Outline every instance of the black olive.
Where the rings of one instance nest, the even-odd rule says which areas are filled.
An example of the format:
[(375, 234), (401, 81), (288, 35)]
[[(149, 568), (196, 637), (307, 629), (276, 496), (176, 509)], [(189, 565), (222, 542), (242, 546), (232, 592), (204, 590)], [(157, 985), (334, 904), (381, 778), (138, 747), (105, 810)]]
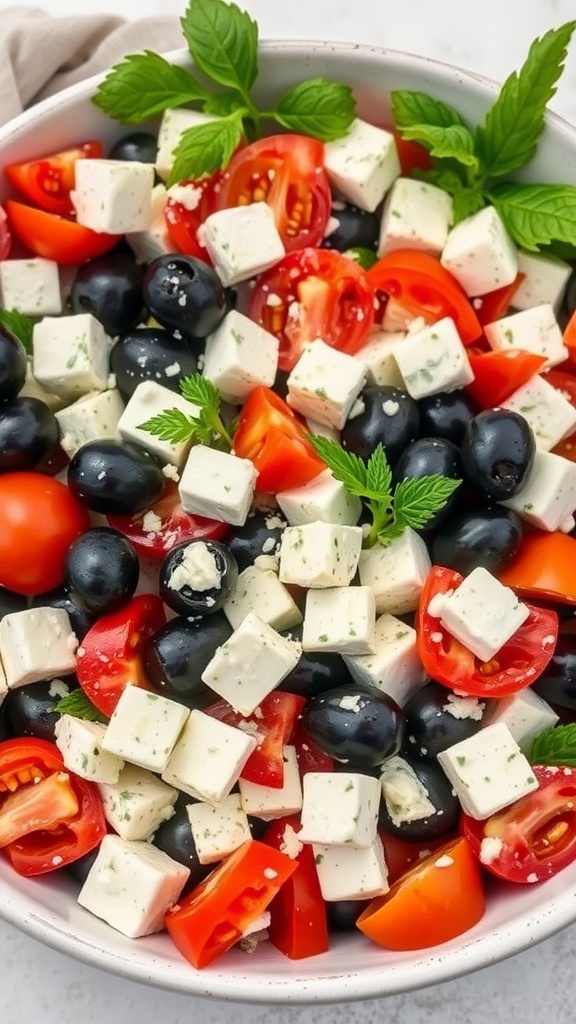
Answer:
[(255, 562), (257, 558), (264, 555), (269, 556), (275, 556), (278, 552), (282, 534), (288, 524), (280, 510), (276, 509), (257, 508), (250, 511), (244, 525), (240, 528), (232, 527), (226, 538), (226, 543), (230, 551), (235, 558), (240, 572)]
[(173, 815), (158, 827), (151, 840), (152, 845), (161, 850), (174, 860), (190, 869), (190, 876), (183, 891), (186, 892), (198, 885), (213, 869), (213, 864), (202, 865), (199, 860), (187, 812), (187, 806), (195, 801), (189, 796), (183, 796), (178, 798), (175, 804)]
[(97, 858), (99, 851), (99, 845), (94, 850), (90, 851), (66, 866), (65, 871), (73, 879), (82, 886), (85, 882)]
[(59, 439), (59, 426), (55, 415), (43, 401), (32, 397), (16, 397), (0, 403), (0, 472), (10, 472), (28, 470), (38, 467), (57, 447)]
[(28, 599), (23, 595), (18, 594), (4, 587), (0, 586), (0, 620), (7, 614), (24, 610), (28, 607)]
[(25, 348), (13, 333), (5, 326), (0, 324), (0, 401), (15, 398), (23, 386), (25, 381), (27, 368), (27, 358)]
[(457, 825), (461, 810), (459, 801), (447, 777), (438, 763), (431, 759), (419, 757), (413, 754), (406, 754), (382, 766), (382, 783), (383, 799), (380, 806), (379, 823), (384, 830), (405, 840), (425, 842), (438, 839), (451, 833)]
[(464, 391), (456, 390), (448, 393), (440, 393), (419, 399), (417, 403), (420, 420), (420, 434), (424, 437), (441, 437), (460, 445), (468, 423), (478, 411), (471, 398)]
[(140, 569), (138, 557), (130, 541), (117, 531), (108, 527), (93, 527), (77, 538), (69, 548), (64, 565), (64, 582), (73, 601), (88, 613), (94, 615), (103, 615), (120, 607), (132, 597), (138, 584)]
[(390, 696), (375, 687), (351, 684), (336, 687), (310, 699), (302, 711), (302, 725), (320, 749), (340, 761), (369, 768), (376, 766), (400, 750), (404, 735), (404, 717), (401, 708)]
[(232, 635), (232, 629), (222, 612), (217, 612), (209, 617), (192, 619), (175, 617), (154, 634), (146, 649), (144, 658), (146, 671), (155, 688), (169, 698), (176, 700), (193, 709), (202, 710), (215, 700), (215, 694), (200, 678), (218, 648)]
[(367, 460), (379, 443), (383, 443), (390, 465), (394, 464), (407, 446), (417, 436), (419, 428), (419, 417), (417, 404), (405, 391), (391, 386), (372, 386), (365, 389), (360, 395), (363, 411), (347, 420), (341, 433), (341, 443), (344, 448)]
[(538, 678), (532, 685), (532, 689), (544, 700), (561, 708), (576, 710), (576, 634), (566, 633), (560, 633), (556, 645), (553, 656), (547, 666)]
[(325, 236), (321, 244), (323, 248), (336, 250), (342, 253), (351, 248), (359, 247), (368, 249), (377, 250), (380, 232), (380, 218), (378, 214), (365, 211), (344, 202), (337, 202), (333, 204), (329, 226), (333, 223), (333, 227)]
[(157, 381), (170, 390), (179, 393), (181, 379), (196, 372), (197, 366), (197, 357), (182, 339), (178, 339), (168, 330), (158, 327), (137, 329), (124, 335), (113, 346), (110, 357), (110, 367), (115, 376), (118, 389), (126, 401), (131, 397), (139, 383), (148, 380)]
[(135, 131), (119, 139), (112, 147), (109, 154), (109, 159), (150, 163), (154, 164), (156, 160), (158, 141), (154, 134), (142, 131)]
[[(276, 688), (310, 698), (323, 693), (337, 686), (349, 689), (354, 686), (353, 679), (345, 662), (341, 655), (336, 652), (303, 652), (297, 664)], [(302, 641), (302, 626), (300, 625), (281, 632), (282, 635), (294, 640)]]
[(355, 931), (356, 927), (356, 922), (358, 918), (370, 901), (368, 900), (341, 900), (339, 901), (326, 901), (326, 907), (327, 919), (329, 931)]
[(133, 442), (110, 440), (97, 440), (86, 444), (74, 455), (68, 468), (68, 485), (74, 497), (92, 511), (110, 515), (130, 515), (148, 508), (160, 497), (166, 481), (160, 463), (146, 448)]
[(238, 564), (227, 546), (217, 541), (199, 539), (180, 544), (173, 548), (162, 562), (159, 578), (159, 593), (165, 604), (178, 614), (188, 616), (211, 614), (221, 609), (234, 590), (238, 579)]
[(218, 327), (229, 309), (226, 292), (218, 276), (211, 266), (191, 256), (180, 254), (168, 254), (157, 259), (150, 264), (144, 274), (144, 295), (146, 304), (154, 318), (164, 327), (179, 331), (183, 337), (204, 338)]
[[(459, 450), (454, 443), (443, 438), (421, 438), (414, 441), (406, 447), (394, 467), (394, 477), (396, 482), (404, 480), (439, 474), (454, 480), (462, 480), (462, 469)], [(457, 487), (445, 504), (426, 524), (426, 531), (434, 530), (452, 516), (461, 505), (461, 487)]]
[(457, 696), (448, 689), (435, 681), (429, 681), (409, 699), (404, 708), (406, 723), (406, 734), (408, 741), (419, 755), (431, 758), (448, 747), (470, 737), (480, 730), (484, 723), (484, 719), (494, 704), (488, 700)]
[(36, 681), (27, 685), (10, 689), (5, 699), (3, 708), (8, 728), (12, 736), (29, 736), (55, 743), (55, 727), (61, 716), (59, 712), (55, 711), (55, 707), (66, 693), (78, 687), (77, 679), (73, 676), (62, 679)]
[(433, 563), (450, 568), (465, 576), (477, 567), (482, 567), (496, 575), (515, 555), (519, 549), (523, 533), (522, 519), (514, 512), (501, 507), (489, 507), (462, 513), (453, 518), (438, 530), (431, 542), (431, 555)]
[(482, 496), (493, 501), (505, 500), (519, 491), (533, 464), (536, 448), (534, 435), (527, 421), (520, 415), (512, 411), (503, 409), (491, 409), (478, 414), (468, 423), (461, 447), (461, 454), (463, 469), (470, 483)]
[(50, 591), (34, 596), (31, 601), (32, 607), (47, 607), (64, 609), (69, 616), (71, 627), (77, 639), (81, 641), (96, 620), (95, 616), (89, 614), (73, 602), (69, 593), (65, 587), (61, 586)]
[(71, 287), (70, 300), (73, 313), (91, 313), (102, 325), (107, 334), (114, 337), (130, 330), (143, 318), (144, 304), (142, 289), (143, 271), (133, 256), (123, 251), (113, 251), (86, 262), (79, 267)]

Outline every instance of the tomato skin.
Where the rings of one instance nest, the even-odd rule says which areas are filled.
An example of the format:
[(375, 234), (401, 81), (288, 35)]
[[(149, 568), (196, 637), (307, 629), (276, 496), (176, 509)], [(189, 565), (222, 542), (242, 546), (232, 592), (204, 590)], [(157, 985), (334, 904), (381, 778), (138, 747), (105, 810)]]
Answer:
[(13, 232), (35, 255), (56, 261), (62, 264), (78, 264), (103, 254), (113, 248), (122, 236), (96, 232), (71, 220), (57, 214), (34, 208), (13, 200), (6, 200), (5, 204), (10, 226)]
[[(217, 171), (213, 175), (197, 180), (185, 180), (179, 183), (176, 192), (168, 192), (164, 212), (164, 217), (170, 238), (178, 251), (193, 256), (206, 262), (211, 263), (207, 250), (198, 241), (197, 232), (204, 221), (216, 208), (215, 202), (218, 189), (222, 183), (223, 172)], [(179, 193), (183, 199), (185, 194), (182, 190), (188, 190), (197, 202), (195, 206), (189, 203), (188, 205), (178, 200)]]
[(485, 913), (485, 898), (480, 867), (466, 838), (458, 837), (451, 840), (397, 880), (386, 895), (375, 898), (361, 914), (356, 923), (358, 928), (377, 944), (387, 949), (401, 951), (430, 948), (455, 938), (475, 925)]
[[(482, 821), (475, 820), (465, 813), (462, 817), (461, 828), (475, 854), (489, 872), (507, 881), (522, 884), (529, 884), (552, 877), (576, 859), (576, 816), (574, 812), (576, 797), (576, 773), (573, 768), (537, 765), (532, 768), (540, 788), (516, 801), (513, 805)], [(496, 854), (482, 860), (481, 853), (482, 842), (485, 838), (499, 840), (500, 848)]]
[(71, 543), (89, 528), (90, 522), (87, 511), (75, 500), (66, 486), (53, 478), (34, 472), (14, 472), (0, 475), (0, 507), (2, 511), (2, 529), (0, 533), (0, 585), (21, 594), (36, 595), (60, 586), (64, 577), (64, 561)]
[(335, 761), (330, 755), (321, 750), (311, 738), (299, 719), (290, 741), (295, 748), (299, 771), (301, 776), (309, 772), (335, 772)]
[(469, 350), (468, 357), (475, 379), (464, 389), (473, 399), (482, 411), (499, 406), (518, 388), (540, 372), (546, 363), (546, 359), (542, 356), (520, 349), (505, 349), (507, 350), (477, 353)]
[(457, 838), (456, 834), (448, 836), (443, 836), (439, 839), (419, 842), (407, 841), (383, 829), (379, 829), (379, 835), (383, 845), (386, 865), (388, 870), (388, 879), (390, 886), (408, 872), (419, 865), (424, 859), (445, 846), (449, 839)]
[(391, 131), (394, 136), (397, 151), (403, 175), (409, 177), (414, 169), (425, 170), (429, 170), (432, 166), (432, 161), (429, 153), (424, 146), (413, 140), (404, 139), (400, 131), (393, 128), (386, 128), (385, 130)]
[[(557, 390), (576, 408), (576, 372), (573, 374), (564, 369), (560, 369), (554, 368), (547, 372), (544, 378)], [(552, 450), (553, 453), (561, 456), (573, 462), (576, 462), (576, 432), (574, 432), (567, 437), (562, 439)], [(572, 351), (576, 354), (576, 348)]]
[(513, 302), (513, 298), (525, 277), (525, 273), (519, 272), (513, 282), (491, 292), (485, 294), (477, 300), (477, 307), (475, 304), (475, 311), (479, 321), (482, 326), (497, 320), (505, 316)]
[[(371, 331), (374, 318), (374, 296), (368, 274), (356, 262), (333, 250), (306, 248), (288, 255), (259, 277), (251, 296), (248, 313), (250, 317), (280, 340), (279, 369), (287, 371), (291, 370), (300, 356), (306, 343), (318, 338), (342, 352), (353, 354), (363, 345)], [(268, 302), (270, 294), (278, 297), (279, 302), (274, 306)]]
[(499, 581), (513, 589), (524, 598), (531, 597), (537, 600), (549, 600), (563, 604), (576, 604), (576, 576), (574, 569), (576, 562), (576, 538), (560, 532), (535, 531), (524, 535), (520, 549), (515, 558), (498, 572)]
[(92, 140), (85, 143), (46, 156), (42, 158), (8, 165), (4, 169), (6, 176), (13, 187), (19, 191), (22, 196), (35, 205), (46, 211), (64, 216), (74, 212), (70, 194), (75, 185), (75, 165), (77, 160), (88, 158), (103, 158), (105, 149), (100, 141)]
[[(168, 480), (159, 499), (146, 510), (129, 516), (110, 515), (106, 517), (110, 525), (129, 539), (139, 554), (155, 559), (163, 559), (175, 545), (191, 540), (202, 539), (223, 539), (229, 527), (223, 522), (195, 515), (184, 510), (180, 501), (177, 485)], [(159, 517), (161, 524), (158, 530), (144, 530), (145, 516), (150, 513)]]
[(430, 677), (443, 685), (471, 696), (482, 697), (502, 697), (515, 693), (533, 683), (544, 670), (553, 655), (558, 633), (558, 616), (554, 611), (529, 605), (530, 615), (512, 637), (500, 650), (490, 662), (483, 663), (445, 629), (438, 618), (430, 615), (428, 609), (430, 601), (436, 596), (458, 587), (463, 579), (462, 575), (446, 567), (433, 566), (422, 591), (417, 616), (417, 649), (425, 670)]

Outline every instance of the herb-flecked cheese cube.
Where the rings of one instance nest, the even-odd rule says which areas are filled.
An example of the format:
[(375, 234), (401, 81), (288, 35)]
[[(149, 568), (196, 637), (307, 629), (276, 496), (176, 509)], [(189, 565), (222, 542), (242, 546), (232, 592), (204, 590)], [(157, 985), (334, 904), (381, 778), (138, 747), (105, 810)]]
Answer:
[(98, 784), (106, 820), (121, 837), (128, 840), (147, 840), (163, 822), (172, 817), (178, 793), (176, 789), (168, 785), (151, 772), (131, 764), (126, 764), (115, 783), (109, 784)]

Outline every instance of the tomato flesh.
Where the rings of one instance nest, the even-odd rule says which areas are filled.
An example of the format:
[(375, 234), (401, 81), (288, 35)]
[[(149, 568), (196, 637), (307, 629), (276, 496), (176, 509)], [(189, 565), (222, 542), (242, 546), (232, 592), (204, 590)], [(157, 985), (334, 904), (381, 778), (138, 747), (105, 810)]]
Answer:
[(228, 529), (227, 523), (196, 515), (185, 510), (182, 506), (176, 484), (168, 481), (159, 499), (148, 509), (129, 516), (111, 515), (107, 517), (109, 525), (126, 536), (140, 554), (156, 559), (163, 559), (174, 546), (191, 540), (204, 539), (223, 539)]
[(91, 140), (85, 143), (51, 154), (39, 159), (11, 164), (4, 168), (6, 176), (15, 189), (26, 199), (46, 211), (64, 216), (74, 213), (70, 194), (75, 185), (75, 165), (77, 160), (89, 158), (98, 159), (104, 157), (104, 147), (99, 140)]
[(121, 236), (97, 232), (62, 216), (29, 206), (13, 200), (6, 200), (5, 205), (11, 230), (30, 251), (38, 256), (53, 260), (61, 264), (78, 264), (106, 253), (117, 244)]

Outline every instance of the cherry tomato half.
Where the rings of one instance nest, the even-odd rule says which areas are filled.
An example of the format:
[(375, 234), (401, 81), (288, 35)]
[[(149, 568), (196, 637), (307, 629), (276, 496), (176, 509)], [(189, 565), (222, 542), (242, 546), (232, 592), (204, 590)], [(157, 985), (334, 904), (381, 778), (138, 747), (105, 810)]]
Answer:
[(195, 515), (186, 511), (182, 506), (176, 484), (168, 481), (160, 498), (147, 509), (129, 516), (121, 516), (111, 515), (107, 517), (109, 524), (128, 538), (139, 553), (155, 559), (163, 559), (174, 546), (187, 541), (201, 539), (221, 539), (227, 531), (228, 527), (226, 523)]
[(184, 180), (168, 191), (164, 211), (164, 217), (170, 239), (178, 251), (193, 256), (206, 262), (211, 262), (206, 249), (198, 241), (197, 232), (203, 222), (215, 209), (216, 190), (220, 187), (223, 175), (220, 170), (211, 176), (196, 180)]
[(499, 581), (513, 589), (524, 598), (531, 597), (537, 600), (548, 600), (564, 604), (576, 604), (576, 538), (560, 532), (535, 531), (534, 533), (525, 533), (519, 552), (498, 574)]
[(6, 200), (5, 205), (12, 231), (29, 250), (38, 256), (53, 260), (62, 264), (79, 264), (107, 252), (118, 243), (120, 236), (96, 232), (70, 219), (11, 200)]
[(75, 184), (75, 165), (77, 160), (88, 158), (103, 158), (105, 149), (100, 141), (91, 140), (83, 144), (50, 154), (42, 158), (8, 165), (4, 169), (9, 182), (29, 201), (46, 211), (64, 216), (72, 213), (73, 209), (70, 194)]
[(468, 349), (468, 357), (475, 379), (464, 389), (472, 397), (480, 409), (485, 410), (501, 405), (513, 392), (541, 370), (546, 364), (545, 357), (520, 349), (504, 349), (506, 350), (477, 353)]

